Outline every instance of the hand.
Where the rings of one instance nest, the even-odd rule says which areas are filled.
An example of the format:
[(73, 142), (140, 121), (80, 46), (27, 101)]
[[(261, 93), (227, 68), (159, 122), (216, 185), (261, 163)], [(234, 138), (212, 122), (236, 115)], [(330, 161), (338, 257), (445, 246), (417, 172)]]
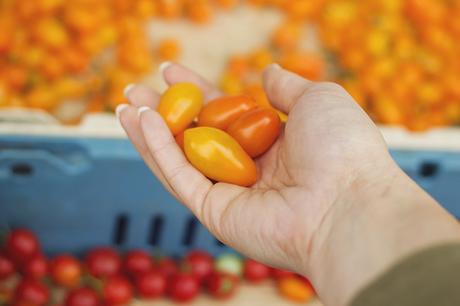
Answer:
[[(343, 280), (332, 272), (329, 278), (323, 275), (328, 264), (323, 258), (333, 258), (335, 264), (338, 256), (329, 256), (332, 248), (335, 253), (353, 253), (349, 246), (338, 238), (342, 230), (349, 231), (353, 226), (353, 213), (367, 206), (363, 199), (371, 199), (372, 194), (381, 195), (396, 182), (408, 180), (392, 160), (380, 132), (365, 113), (344, 89), (334, 83), (316, 83), (308, 81), (275, 65), (271, 65), (264, 73), (264, 88), (273, 106), (287, 113), (289, 117), (282, 134), (270, 150), (257, 161), (260, 178), (254, 186), (248, 188), (222, 183), (214, 184), (189, 164), (161, 117), (155, 111), (160, 95), (141, 85), (130, 87), (126, 93), (131, 105), (118, 108), (120, 120), (128, 135), (149, 167), (172, 194), (189, 208), (206, 227), (221, 241), (248, 256), (273, 266), (285, 268), (301, 273), (311, 278), (320, 294), (329, 305), (344, 305), (361, 285), (380, 269), (381, 265), (357, 275), (363, 276), (354, 282), (350, 279)], [(177, 64), (171, 64), (162, 71), (167, 84), (182, 82), (193, 82), (204, 90), (207, 101), (222, 94), (196, 74)], [(338, 292), (331, 295), (329, 286)], [(346, 280), (352, 285), (339, 285)], [(391, 260), (379, 260), (386, 264)]]

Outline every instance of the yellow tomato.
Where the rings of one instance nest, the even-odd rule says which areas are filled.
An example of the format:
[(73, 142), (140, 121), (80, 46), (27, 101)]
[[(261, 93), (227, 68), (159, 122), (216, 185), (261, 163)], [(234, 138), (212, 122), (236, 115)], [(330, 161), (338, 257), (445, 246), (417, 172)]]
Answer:
[(257, 170), (254, 162), (238, 143), (235, 139), (223, 131), (215, 128), (205, 127), (199, 127), (186, 130), (184, 134), (184, 147), (186, 155), (191, 164), (209, 178), (216, 181), (245, 186), (252, 186), (257, 180)]
[(157, 110), (166, 122), (172, 133), (176, 135), (188, 127), (198, 115), (203, 105), (203, 101), (204, 99), (202, 91), (195, 85), (191, 83), (178, 83), (169, 87), (162, 96)]

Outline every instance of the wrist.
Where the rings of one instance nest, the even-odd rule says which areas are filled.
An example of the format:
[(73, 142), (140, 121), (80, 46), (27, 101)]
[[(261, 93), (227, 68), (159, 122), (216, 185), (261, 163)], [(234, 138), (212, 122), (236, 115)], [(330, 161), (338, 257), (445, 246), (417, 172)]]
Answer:
[(366, 284), (383, 272), (402, 257), (432, 244), (459, 239), (460, 235), (458, 223), (445, 212), (435, 201), (415, 184), (392, 160), (388, 159), (379, 169), (374, 169), (361, 176), (348, 187), (333, 205), (314, 238), (310, 259), (304, 271), (313, 281), (326, 305), (344, 306)]

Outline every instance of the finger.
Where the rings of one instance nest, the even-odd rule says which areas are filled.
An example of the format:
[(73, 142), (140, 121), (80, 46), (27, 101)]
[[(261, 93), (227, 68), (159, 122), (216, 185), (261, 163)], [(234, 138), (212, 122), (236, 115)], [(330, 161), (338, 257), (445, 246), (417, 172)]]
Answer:
[(296, 102), (296, 101), (315, 83), (303, 78), (298, 75), (283, 69), (278, 64), (272, 64), (264, 71), (263, 80), (265, 90), (269, 100), (274, 107), (286, 113), (290, 111)]
[(155, 161), (159, 166), (166, 180), (182, 200), (185, 205), (190, 208), (195, 215), (199, 216), (203, 215), (201, 211), (205, 198), (212, 186), (211, 182), (188, 162), (175, 140), (165, 122), (158, 113), (147, 108), (140, 109), (140, 125), (147, 145)]
[(178, 196), (174, 191), (166, 180), (163, 174), (151, 155), (149, 150), (145, 142), (139, 123), (138, 108), (125, 104), (123, 104), (117, 107), (117, 115), (119, 119), (122, 126), (126, 132), (129, 138), (147, 165), (169, 192), (179, 200), (180, 200)]
[(203, 92), (205, 96), (205, 100), (208, 101), (218, 97), (222, 95), (222, 94), (216, 87), (196, 73), (189, 69), (179, 64), (167, 62), (160, 65), (160, 70), (167, 84), (170, 85), (181, 82), (189, 82), (194, 84), (198, 86)]
[(124, 92), (125, 96), (129, 101), (132, 106), (139, 107), (146, 106), (152, 109), (156, 109), (158, 105), (160, 99), (160, 95), (148, 86), (141, 84), (130, 84), (125, 88)]

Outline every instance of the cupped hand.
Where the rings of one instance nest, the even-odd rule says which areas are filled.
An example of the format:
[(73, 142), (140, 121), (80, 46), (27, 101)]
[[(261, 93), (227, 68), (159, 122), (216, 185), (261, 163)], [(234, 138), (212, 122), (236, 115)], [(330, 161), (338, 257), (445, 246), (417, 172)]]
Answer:
[[(260, 178), (254, 186), (248, 188), (222, 183), (213, 184), (188, 162), (162, 119), (155, 110), (159, 100), (159, 94), (142, 85), (131, 86), (126, 93), (131, 105), (119, 114), (122, 125), (149, 167), (174, 196), (189, 208), (197, 217), (218, 239), (246, 255), (269, 264), (290, 269), (298, 269), (299, 265), (308, 269), (308, 261), (315, 235), (320, 229), (323, 220), (341, 197), (359, 180), (363, 180), (378, 159), (387, 159), (387, 150), (379, 132), (369, 118), (341, 87), (332, 83), (313, 83), (283, 69), (273, 64), (264, 72), (264, 87), (273, 106), (289, 114), (289, 118), (280, 137), (270, 150), (256, 161)], [(207, 101), (222, 94), (199, 76), (179, 64), (170, 64), (163, 72), (164, 79), (169, 85), (179, 82), (193, 82), (203, 90)]]

